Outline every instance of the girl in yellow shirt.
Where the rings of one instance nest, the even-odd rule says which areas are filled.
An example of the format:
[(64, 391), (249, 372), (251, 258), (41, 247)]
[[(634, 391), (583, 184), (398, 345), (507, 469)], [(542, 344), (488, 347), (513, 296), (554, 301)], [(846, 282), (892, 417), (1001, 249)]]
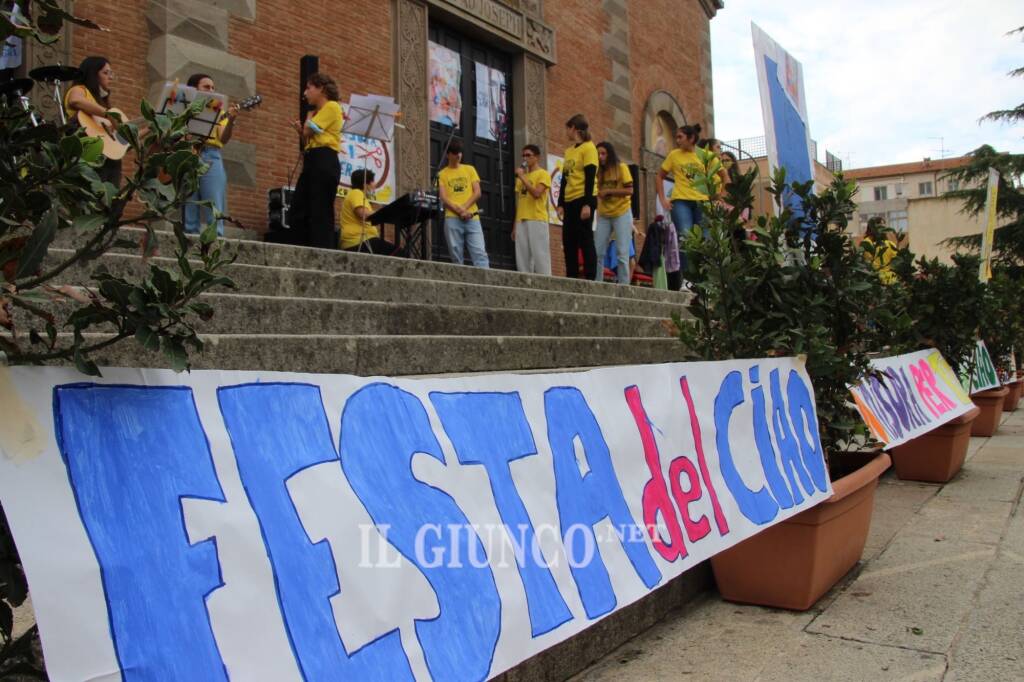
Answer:
[(319, 248), (337, 249), (334, 203), (341, 175), (338, 154), (340, 150), (343, 116), (338, 100), (340, 96), (336, 82), (325, 74), (315, 73), (308, 77), (303, 96), (312, 109), (305, 122), (293, 121), (292, 126), (300, 135), (305, 146), (302, 171), (296, 185), (288, 217), (290, 228), (294, 230), (299, 243)]
[(370, 170), (358, 169), (352, 172), (350, 180), (351, 188), (347, 194), (343, 203), (340, 216), (341, 234), (340, 246), (342, 250), (392, 256), (397, 250), (396, 245), (381, 238), (377, 227), (369, 222), (372, 211), (365, 192), (374, 187), (375, 173)]
[(616, 280), (620, 284), (630, 284), (629, 250), (632, 240), (633, 222), (631, 199), (633, 191), (633, 179), (627, 165), (621, 162), (614, 147), (610, 142), (602, 141), (596, 145), (600, 163), (597, 176), (598, 198), (597, 214), (594, 239), (596, 252), (602, 256), (601, 261), (597, 266), (595, 280), (601, 282), (604, 274), (603, 256), (608, 249), (609, 241), (614, 238), (617, 256)]
[[(116, 128), (115, 121), (107, 118), (110, 102), (111, 89), (114, 79), (114, 71), (109, 60), (101, 56), (89, 56), (84, 59), (79, 66), (81, 74), (65, 94), (63, 103), (69, 121), (76, 122), (78, 111), (92, 116), (109, 130)], [(122, 159), (107, 159), (97, 173), (102, 180), (119, 188), (122, 174)]]
[[(208, 167), (207, 172), (200, 177), (198, 190), (183, 207), (183, 217), (185, 232), (197, 234), (213, 219), (211, 206), (200, 206), (195, 202), (208, 201), (220, 216), (226, 213), (226, 201), (227, 179), (222, 157), (222, 150), (232, 137), (234, 129), (234, 123), (239, 111), (236, 104), (227, 113), (222, 115), (214, 129), (212, 136), (205, 141), (199, 152), (200, 157)], [(200, 92), (215, 92), (215, 83), (210, 75), (199, 73), (189, 77), (187, 85), (195, 88)], [(223, 220), (217, 219), (217, 234), (223, 236)]]
[(594, 243), (593, 220), (597, 202), (595, 187), (598, 163), (597, 147), (592, 143), (588, 120), (581, 114), (576, 114), (566, 122), (566, 137), (572, 144), (564, 153), (562, 182), (559, 197), (558, 215), (563, 221), (563, 248), (567, 278), (578, 277), (579, 253), (582, 249), (585, 278), (591, 280), (595, 279), (597, 270), (597, 256)]

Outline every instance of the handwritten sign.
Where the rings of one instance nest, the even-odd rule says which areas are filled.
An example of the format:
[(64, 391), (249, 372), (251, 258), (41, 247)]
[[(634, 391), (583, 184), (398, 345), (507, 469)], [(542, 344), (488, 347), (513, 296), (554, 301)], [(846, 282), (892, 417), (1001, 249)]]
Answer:
[(965, 371), (960, 378), (963, 386), (969, 387), (969, 393), (973, 394), (987, 390), (999, 388), (1002, 384), (987, 348), (983, 340), (978, 339), (973, 360), (973, 371), (969, 376)]
[(856, 406), (875, 439), (889, 447), (905, 443), (969, 411), (974, 406), (956, 375), (938, 350), (928, 349), (913, 353), (872, 360), (872, 368), (878, 372), (851, 389)]
[(278, 373), (109, 369), (94, 383), (66, 368), (0, 369), (5, 415), (18, 414), (17, 429), (0, 423), (0, 495), (26, 568), (51, 679), (304, 680), (480, 680), (500, 673), (646, 595), (700, 561), (831, 496), (821, 447), (812, 388), (803, 365), (793, 358), (606, 368), (582, 373), (405, 379)]
[[(341, 169), (341, 175), (337, 195), (344, 198), (351, 188), (351, 176), (355, 170), (368, 170), (374, 173), (375, 181), (379, 186), (372, 193), (372, 199), (379, 203), (388, 203), (396, 198), (396, 174), (394, 162), (394, 149), (393, 142), (368, 138), (343, 132), (338, 156)], [(347, 113), (347, 104), (342, 104), (343, 112)]]

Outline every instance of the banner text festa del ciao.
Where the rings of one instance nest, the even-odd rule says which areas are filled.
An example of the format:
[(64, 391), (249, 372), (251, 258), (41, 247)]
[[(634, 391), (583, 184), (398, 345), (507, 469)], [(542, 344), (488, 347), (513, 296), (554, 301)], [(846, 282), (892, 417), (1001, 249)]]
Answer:
[(831, 496), (820, 443), (813, 391), (803, 365), (794, 358), (619, 367), (576, 373), (399, 380), (300, 374), (109, 369), (94, 383), (65, 368), (16, 368), (0, 370), (0, 496), (26, 568), (51, 679), (310, 680), (479, 680), (494, 676), (651, 592), (696, 563)]

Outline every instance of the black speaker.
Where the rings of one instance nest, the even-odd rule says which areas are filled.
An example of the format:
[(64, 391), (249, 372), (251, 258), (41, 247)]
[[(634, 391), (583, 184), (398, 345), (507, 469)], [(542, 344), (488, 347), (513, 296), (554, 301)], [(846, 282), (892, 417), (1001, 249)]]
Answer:
[(307, 82), (308, 76), (319, 71), (319, 61), (318, 56), (310, 55), (306, 55), (300, 58), (300, 78), (299, 101), (299, 121), (304, 121), (307, 114), (311, 109), (304, 99), (303, 95)]
[(268, 230), (265, 236), (265, 240), (271, 242), (293, 244), (297, 243), (297, 237), (290, 228), (288, 221), (288, 210), (292, 202), (294, 189), (290, 187), (279, 187), (270, 189), (267, 194)]

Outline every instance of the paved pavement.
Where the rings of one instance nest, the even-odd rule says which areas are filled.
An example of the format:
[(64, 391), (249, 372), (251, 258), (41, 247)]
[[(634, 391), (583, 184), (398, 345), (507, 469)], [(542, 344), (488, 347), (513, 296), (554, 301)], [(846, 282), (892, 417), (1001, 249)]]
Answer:
[(994, 438), (972, 438), (965, 468), (949, 484), (939, 485), (898, 481), (891, 469), (880, 482), (870, 536), (861, 563), (810, 611), (801, 613), (726, 603), (712, 592), (611, 653), (574, 679), (578, 681), (725, 680), (733, 681), (806, 680), (980, 680), (987, 682), (1024, 679), (1024, 510), (1020, 509), (1024, 479), (1024, 408), (1005, 417)]

